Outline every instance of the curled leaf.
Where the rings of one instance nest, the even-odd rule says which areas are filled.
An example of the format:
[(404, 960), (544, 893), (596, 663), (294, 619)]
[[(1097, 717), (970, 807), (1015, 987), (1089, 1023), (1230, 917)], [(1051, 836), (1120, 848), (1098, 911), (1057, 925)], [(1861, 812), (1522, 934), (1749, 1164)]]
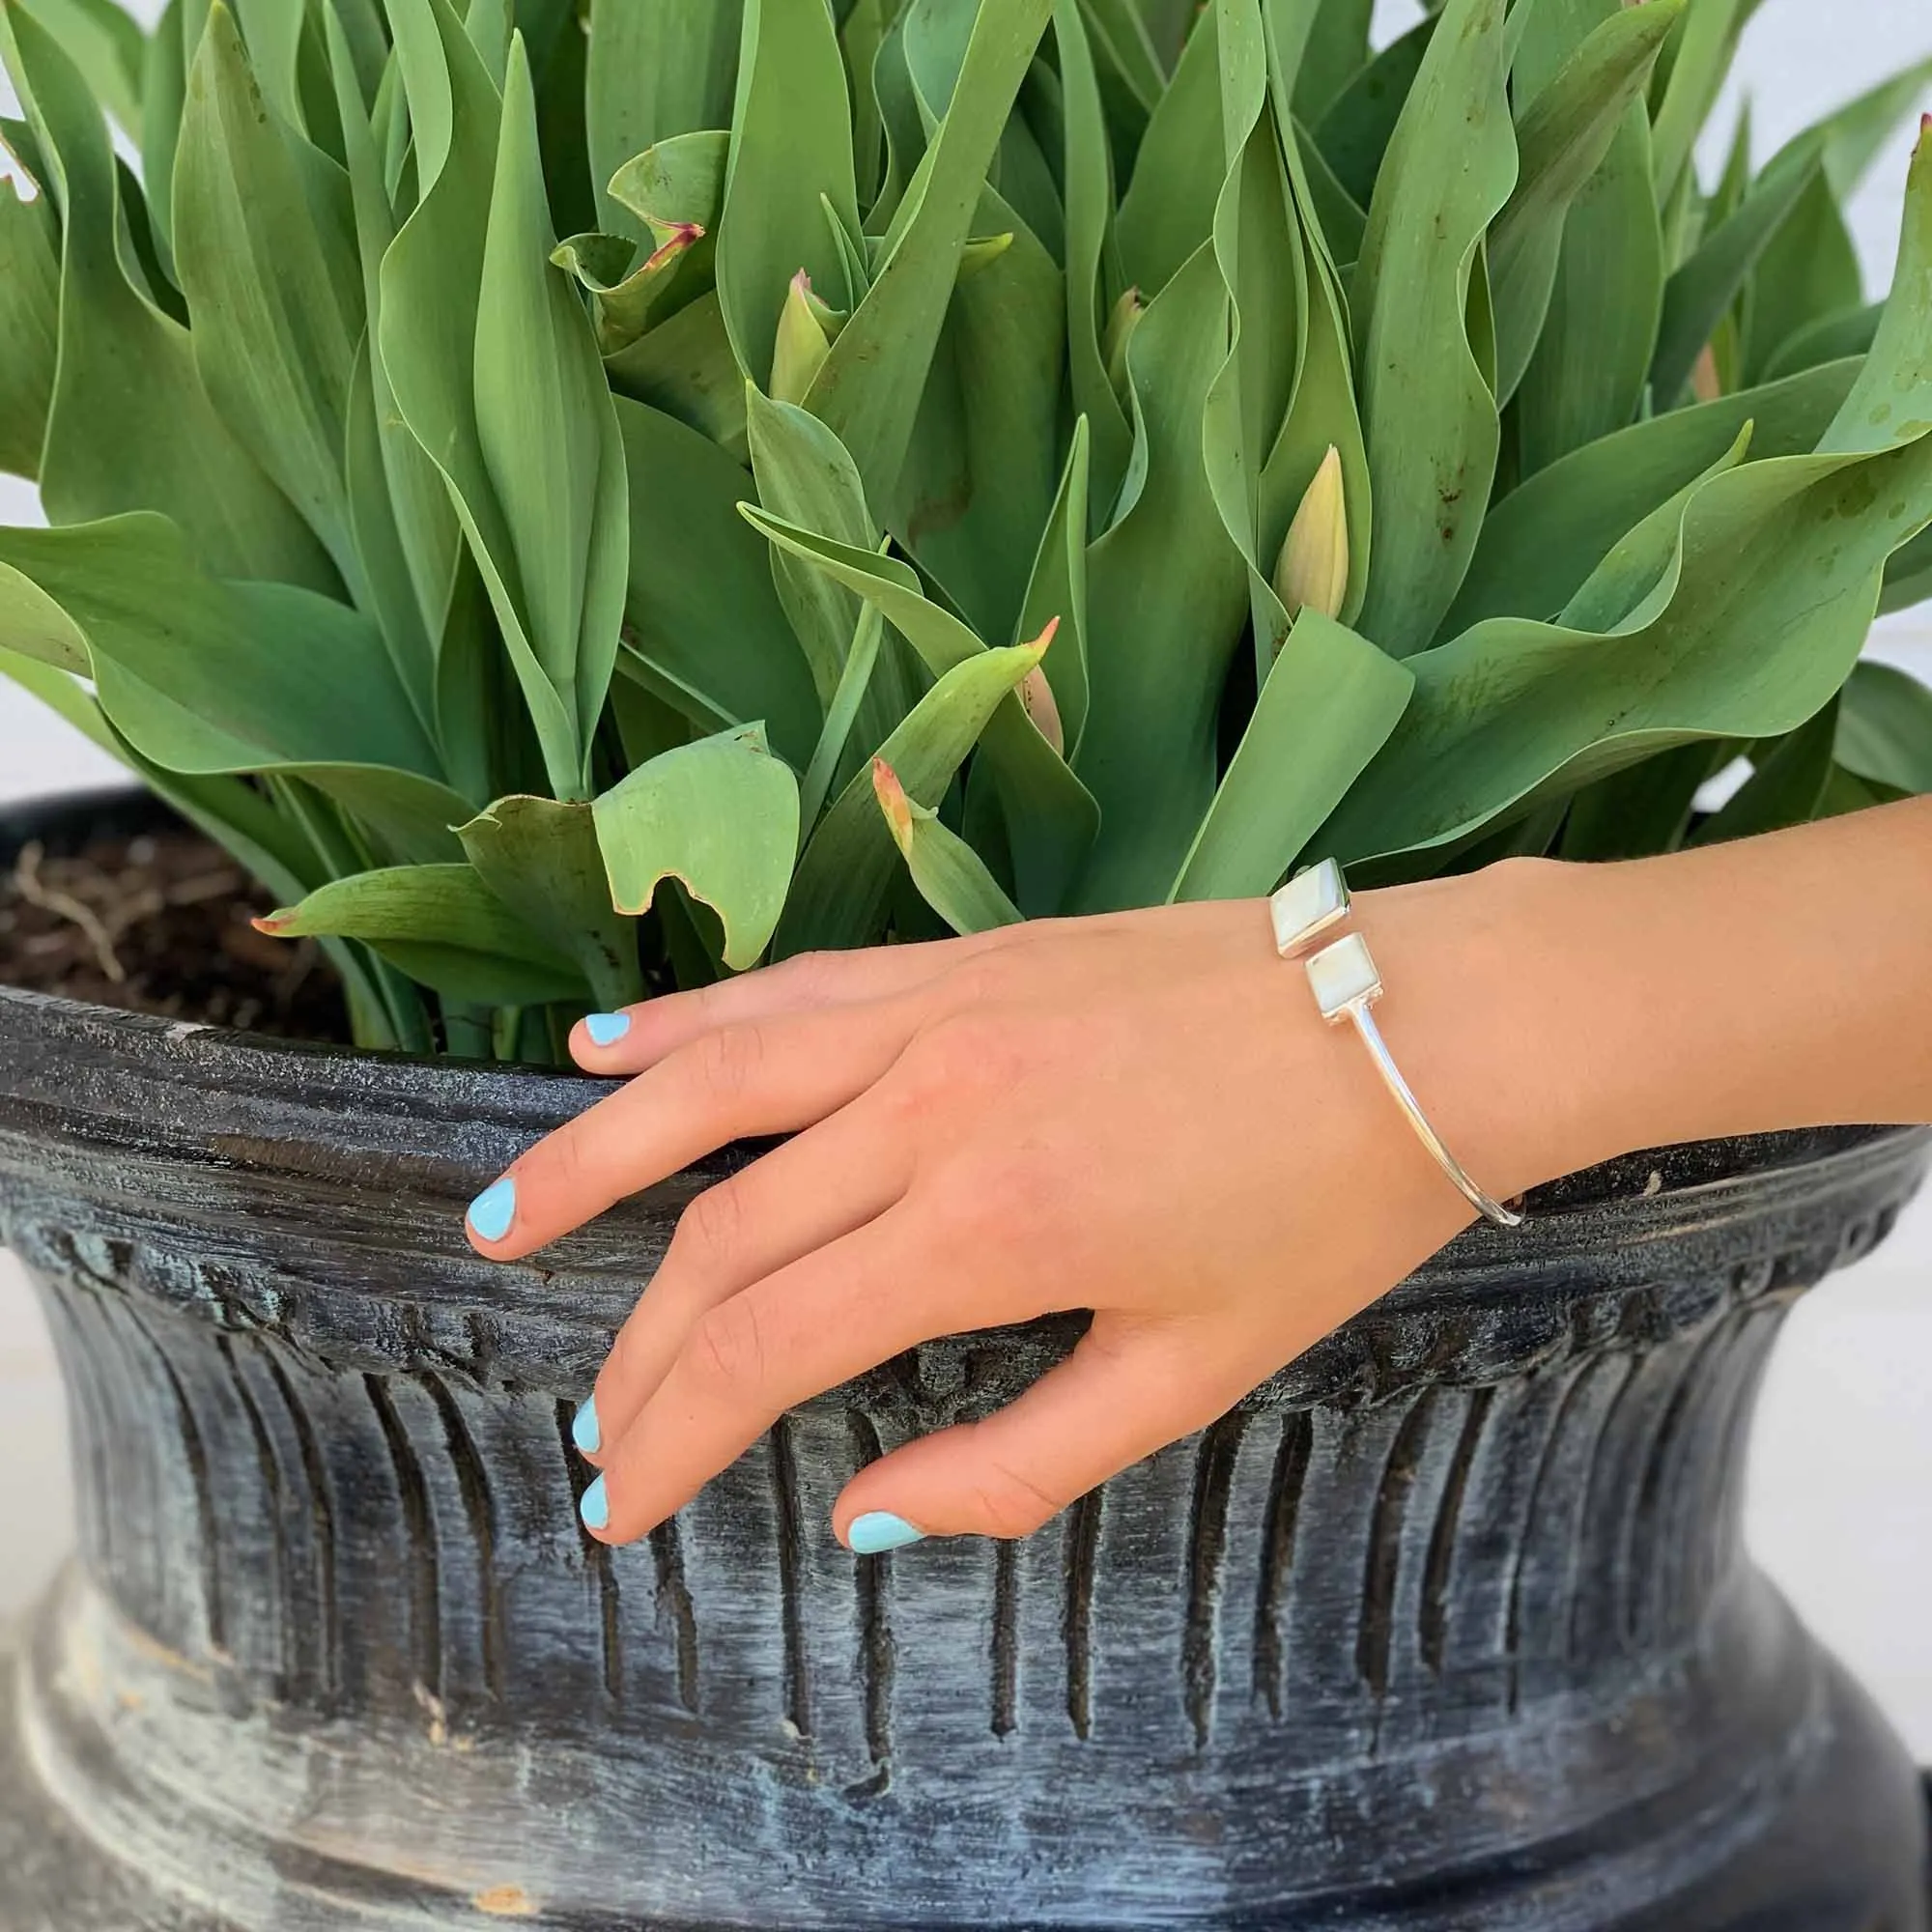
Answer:
[(551, 256), (552, 263), (571, 273), (592, 298), (600, 351), (608, 356), (629, 346), (649, 328), (652, 310), (668, 293), (678, 273), (708, 231), (696, 221), (668, 224), (656, 248), (634, 266), (635, 246), (627, 238), (595, 232), (574, 235), (557, 243)]
[(792, 279), (780, 314), (773, 363), (771, 393), (774, 401), (801, 405), (828, 355), (845, 317), (815, 297), (809, 272), (801, 267)]
[(1019, 923), (1022, 917), (974, 847), (943, 823), (936, 812), (910, 797), (888, 759), (875, 755), (871, 768), (872, 788), (895, 842), (922, 897), (957, 934), (966, 935)]

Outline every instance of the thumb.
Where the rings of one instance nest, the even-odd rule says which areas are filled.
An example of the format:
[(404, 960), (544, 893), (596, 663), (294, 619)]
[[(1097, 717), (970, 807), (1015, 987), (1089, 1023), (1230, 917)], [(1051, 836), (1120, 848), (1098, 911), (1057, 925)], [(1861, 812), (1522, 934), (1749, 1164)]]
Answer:
[(861, 1471), (841, 1493), (832, 1519), (839, 1539), (860, 1555), (876, 1553), (933, 1536), (977, 1535), (1009, 1539), (1028, 1536), (1075, 1500), (1121, 1470), (1217, 1418), (1246, 1391), (1246, 1383), (1208, 1372), (1198, 1340), (1170, 1325), (1131, 1323), (1102, 1313), (1070, 1355), (1009, 1406), (980, 1422), (951, 1427), (910, 1443)]

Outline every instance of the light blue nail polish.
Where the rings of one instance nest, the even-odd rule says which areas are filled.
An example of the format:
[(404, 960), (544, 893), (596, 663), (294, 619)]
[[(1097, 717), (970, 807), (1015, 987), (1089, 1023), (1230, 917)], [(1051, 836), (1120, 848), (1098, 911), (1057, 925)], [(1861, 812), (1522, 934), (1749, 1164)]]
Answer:
[(583, 1493), (580, 1507), (583, 1522), (594, 1531), (601, 1531), (608, 1527), (610, 1517), (608, 1493), (605, 1478), (600, 1475)]
[(847, 1534), (849, 1548), (857, 1554), (878, 1554), (923, 1540), (924, 1533), (897, 1515), (888, 1512), (876, 1511), (860, 1515), (850, 1525)]
[(608, 1048), (623, 1038), (631, 1029), (631, 1015), (622, 1012), (588, 1014), (583, 1023), (587, 1037), (592, 1044), (600, 1048)]
[(579, 1452), (585, 1456), (595, 1455), (601, 1447), (601, 1429), (593, 1398), (584, 1401), (577, 1411), (572, 1424), (572, 1438)]
[(516, 1186), (514, 1179), (506, 1176), (494, 1182), (471, 1203), (468, 1212), (469, 1225), (486, 1242), (499, 1242), (508, 1233), (514, 1220), (516, 1208)]

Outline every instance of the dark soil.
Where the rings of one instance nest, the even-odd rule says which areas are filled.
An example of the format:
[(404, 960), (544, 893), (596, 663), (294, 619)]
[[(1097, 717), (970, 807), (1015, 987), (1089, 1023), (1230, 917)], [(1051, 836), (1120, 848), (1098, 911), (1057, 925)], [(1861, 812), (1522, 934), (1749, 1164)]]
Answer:
[(49, 855), (37, 842), (24, 845), (10, 870), (0, 861), (0, 982), (139, 1012), (311, 1040), (347, 1041), (339, 981), (313, 941), (281, 942), (255, 931), (249, 919), (271, 908), (267, 895), (219, 849), (192, 833), (162, 831), (93, 843), (81, 856)]

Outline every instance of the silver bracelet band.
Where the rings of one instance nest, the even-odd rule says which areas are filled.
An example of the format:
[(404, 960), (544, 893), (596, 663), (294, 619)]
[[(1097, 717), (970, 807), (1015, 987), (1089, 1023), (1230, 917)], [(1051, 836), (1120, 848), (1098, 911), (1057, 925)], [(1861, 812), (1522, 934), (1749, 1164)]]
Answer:
[[(1306, 959), (1307, 977), (1321, 1013), (1331, 1024), (1352, 1023), (1394, 1099), (1419, 1139), (1468, 1202), (1489, 1221), (1505, 1228), (1521, 1227), (1524, 1216), (1496, 1201), (1476, 1183), (1436, 1133), (1394, 1060), (1370, 1009), (1385, 990), (1364, 937), (1352, 931), (1328, 943)], [(1310, 951), (1320, 939), (1347, 922), (1351, 910), (1349, 892), (1338, 864), (1329, 859), (1293, 878), (1270, 898), (1270, 913), (1280, 956), (1291, 959)]]

